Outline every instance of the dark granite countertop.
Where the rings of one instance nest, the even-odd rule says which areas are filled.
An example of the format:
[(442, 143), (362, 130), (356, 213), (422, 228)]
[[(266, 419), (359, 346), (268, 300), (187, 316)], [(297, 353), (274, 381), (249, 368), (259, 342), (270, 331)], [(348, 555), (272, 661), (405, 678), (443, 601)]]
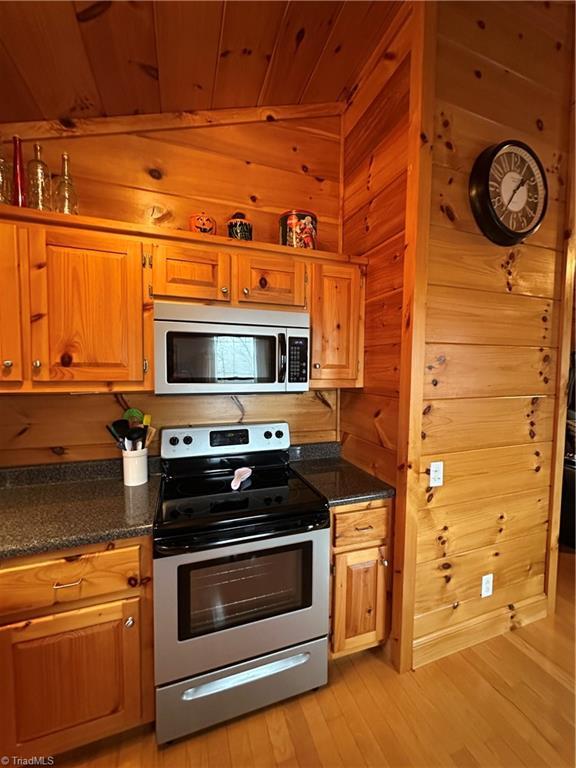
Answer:
[(33, 554), (111, 540), (151, 534), (160, 481), (159, 476), (151, 476), (147, 484), (134, 487), (126, 487), (119, 478), (92, 479), (10, 486), (0, 489), (0, 559)]
[(308, 459), (291, 462), (292, 468), (302, 477), (327, 498), (330, 506), (364, 502), (376, 499), (394, 497), (395, 489), (387, 484), (339, 457)]
[[(151, 534), (160, 483), (158, 458), (151, 458), (149, 462), (149, 482), (143, 486), (125, 487), (122, 481), (122, 463), (116, 460), (71, 463), (0, 470), (0, 559), (34, 554), (117, 539)], [(336, 442), (290, 448), (290, 455), (292, 468), (328, 499), (331, 506), (394, 496), (394, 489), (339, 457), (339, 446)]]

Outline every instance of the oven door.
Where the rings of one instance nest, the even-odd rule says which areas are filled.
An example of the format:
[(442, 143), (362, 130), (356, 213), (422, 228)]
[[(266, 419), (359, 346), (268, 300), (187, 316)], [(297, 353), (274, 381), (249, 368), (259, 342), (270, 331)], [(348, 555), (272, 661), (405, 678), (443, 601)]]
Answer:
[(270, 392), (285, 391), (287, 386), (287, 341), (285, 329), (275, 327), (154, 320), (155, 366), (155, 392), (161, 394)]
[(154, 560), (155, 675), (157, 686), (327, 635), (329, 619), (329, 564), (330, 528), (218, 548), (208, 551), (165, 556)]

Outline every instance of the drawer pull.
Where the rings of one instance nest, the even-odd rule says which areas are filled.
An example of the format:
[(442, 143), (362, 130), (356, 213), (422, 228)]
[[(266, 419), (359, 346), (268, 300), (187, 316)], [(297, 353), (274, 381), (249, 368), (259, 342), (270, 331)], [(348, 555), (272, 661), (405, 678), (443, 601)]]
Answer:
[(53, 584), (53, 589), (55, 590), (72, 587), (80, 585), (80, 584), (83, 580), (81, 577), (80, 579), (74, 582), (73, 582), (62, 584), (57, 583)]
[(374, 529), (372, 525), (368, 525), (366, 526), (360, 527), (356, 526), (355, 529), (357, 532), (361, 532)]
[(124, 624), (125, 627), (127, 628), (131, 628), (135, 623), (135, 619), (131, 616), (127, 618)]

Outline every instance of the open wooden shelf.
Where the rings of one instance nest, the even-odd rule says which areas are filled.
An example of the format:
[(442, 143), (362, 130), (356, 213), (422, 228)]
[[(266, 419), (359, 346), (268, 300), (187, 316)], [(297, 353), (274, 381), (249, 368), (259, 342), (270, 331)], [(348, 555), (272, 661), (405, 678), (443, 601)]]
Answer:
[(265, 252), (281, 255), (299, 255), (307, 258), (359, 263), (367, 263), (367, 258), (360, 256), (349, 256), (345, 254), (323, 250), (297, 249), (282, 245), (259, 241), (251, 241), (239, 240), (227, 237), (190, 232), (185, 230), (162, 227), (141, 223), (134, 223), (88, 216), (77, 216), (0, 204), (0, 218), (29, 224), (33, 223), (48, 226), (59, 226), (134, 236), (140, 236), (157, 240), (181, 241), (209, 246), (230, 247), (240, 250)]

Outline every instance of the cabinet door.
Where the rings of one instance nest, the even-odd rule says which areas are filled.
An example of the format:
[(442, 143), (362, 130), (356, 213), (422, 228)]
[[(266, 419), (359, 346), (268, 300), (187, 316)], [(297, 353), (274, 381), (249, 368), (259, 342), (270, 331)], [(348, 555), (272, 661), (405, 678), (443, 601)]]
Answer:
[(142, 263), (139, 243), (124, 238), (79, 231), (54, 230), (39, 228), (30, 230), (30, 293), (32, 376), (34, 381), (75, 382), (142, 381), (143, 377), (143, 320)]
[(382, 641), (385, 635), (386, 599), (385, 570), (385, 547), (374, 547), (335, 555), (334, 604), (332, 623), (333, 630), (332, 649), (335, 654), (359, 650), (376, 645)]
[(153, 291), (155, 295), (179, 298), (230, 301), (230, 254), (183, 245), (158, 245), (153, 256)]
[(140, 659), (140, 599), (123, 600), (25, 621), (0, 628), (0, 711), (0, 743), (7, 754), (54, 754), (136, 725), (140, 721), (141, 705)]
[(13, 382), (21, 382), (23, 377), (22, 358), (22, 340), (19, 260), (17, 242), (17, 229), (15, 225), (1, 223), (0, 228), (0, 285), (2, 292), (2, 298), (0, 302), (0, 386)]
[(237, 297), (239, 302), (272, 304), (291, 307), (304, 307), (306, 303), (306, 264), (289, 256), (283, 257), (273, 257), (243, 254), (237, 254)]
[(313, 266), (312, 330), (311, 379), (316, 380), (353, 380), (357, 378), (359, 353), (358, 345), (361, 319), (360, 304), (360, 274), (359, 267), (352, 265), (340, 265), (319, 263)]

